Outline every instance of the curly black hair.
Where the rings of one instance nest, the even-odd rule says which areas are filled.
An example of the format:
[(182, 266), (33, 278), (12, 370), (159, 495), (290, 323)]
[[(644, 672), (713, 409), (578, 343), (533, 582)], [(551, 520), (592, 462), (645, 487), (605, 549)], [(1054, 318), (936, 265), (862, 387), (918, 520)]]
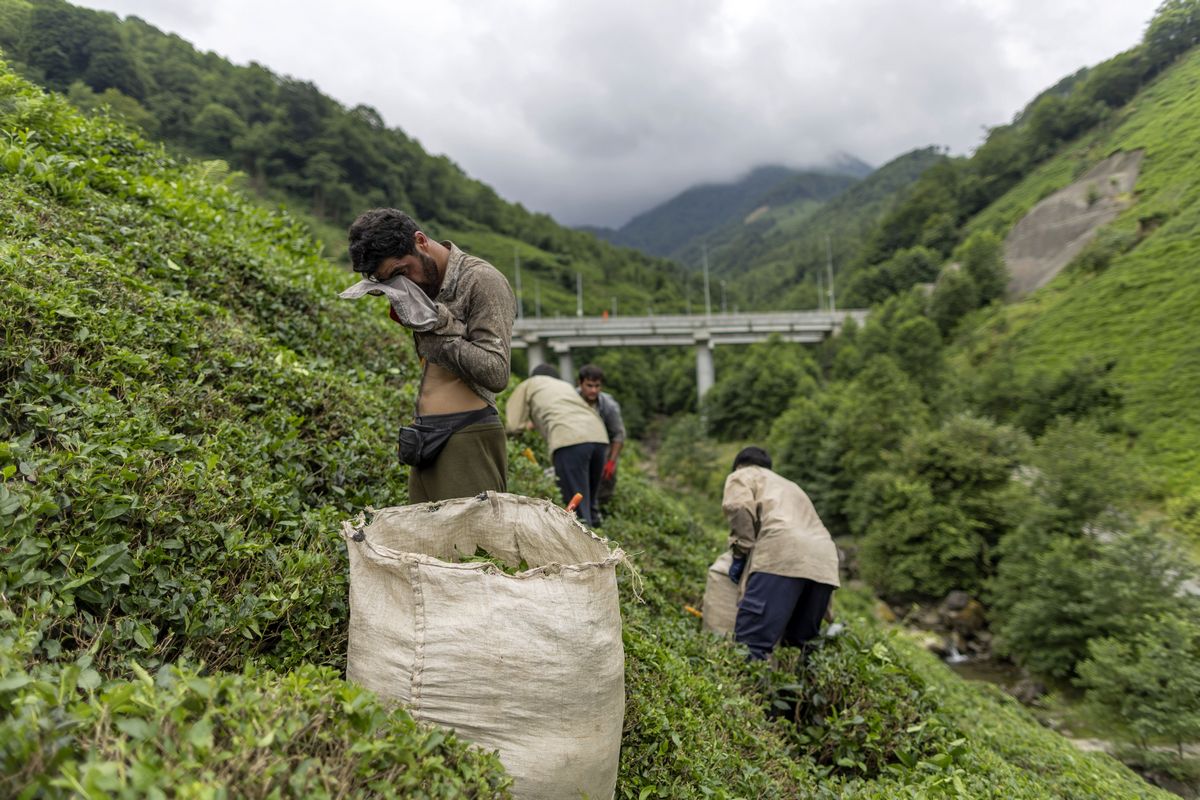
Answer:
[(350, 260), (354, 270), (369, 275), (373, 274), (383, 260), (392, 257), (402, 258), (413, 253), (415, 246), (415, 235), (419, 228), (415, 221), (406, 213), (393, 208), (375, 208), (364, 212), (352, 223), (348, 231)]

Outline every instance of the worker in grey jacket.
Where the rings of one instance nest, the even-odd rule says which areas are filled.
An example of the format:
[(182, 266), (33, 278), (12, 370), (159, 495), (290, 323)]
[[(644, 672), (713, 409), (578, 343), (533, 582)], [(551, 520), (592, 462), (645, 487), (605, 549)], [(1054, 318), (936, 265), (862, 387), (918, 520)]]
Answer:
[(731, 530), (730, 543), (733, 559), (728, 577), (744, 587), (735, 624), (734, 640), (747, 646), (752, 660), (765, 659), (778, 643), (798, 647), (817, 635), (834, 590), (839, 586), (837, 548), (807, 495), (798, 485), (771, 471), (772, 461), (764, 449), (749, 446), (736, 455), (731, 474), (726, 478), (722, 506)]
[(399, 458), (411, 466), (408, 495), (411, 502), (426, 502), (507, 490), (507, 454), (505, 433), (496, 409), (496, 394), (508, 387), (512, 328), (516, 312), (515, 296), (505, 277), (486, 261), (466, 254), (451, 242), (430, 239), (405, 212), (382, 207), (364, 212), (351, 225), (348, 236), (352, 267), (367, 278), (341, 295), (349, 298), (378, 293), (389, 297), (391, 318), (411, 330), (422, 367), (414, 422), (400, 430)]
[(596, 364), (585, 364), (578, 372), (577, 392), (599, 415), (608, 433), (609, 445), (598, 491), (593, 500), (592, 514), (594, 527), (600, 527), (603, 512), (615, 493), (618, 460), (624, 445), (626, 435), (620, 405), (611, 394), (603, 391), (604, 371)]

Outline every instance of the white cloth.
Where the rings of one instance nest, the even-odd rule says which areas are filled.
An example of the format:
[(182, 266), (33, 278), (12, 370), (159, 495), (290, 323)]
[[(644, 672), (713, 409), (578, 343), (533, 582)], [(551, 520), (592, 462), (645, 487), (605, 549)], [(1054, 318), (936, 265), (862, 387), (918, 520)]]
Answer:
[(426, 331), (434, 328), (439, 320), (435, 304), (415, 283), (400, 274), (384, 282), (376, 282), (366, 278), (338, 294), (341, 299), (359, 299), (367, 294), (386, 296), (402, 325), (416, 331)]

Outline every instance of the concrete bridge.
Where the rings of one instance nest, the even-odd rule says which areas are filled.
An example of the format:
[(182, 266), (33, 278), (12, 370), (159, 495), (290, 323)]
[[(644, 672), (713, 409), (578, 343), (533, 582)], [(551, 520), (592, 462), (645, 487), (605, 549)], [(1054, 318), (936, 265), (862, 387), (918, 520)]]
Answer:
[(824, 311), (771, 312), (758, 313), (632, 317), (588, 317), (520, 318), (514, 322), (512, 347), (527, 349), (530, 369), (547, 361), (547, 349), (557, 355), (560, 371), (564, 379), (573, 380), (575, 371), (570, 351), (575, 348), (650, 346), (693, 346), (696, 351), (698, 397), (703, 396), (714, 383), (713, 348), (719, 345), (749, 344), (765, 340), (774, 334), (789, 342), (816, 343), (839, 331), (846, 319), (851, 318), (861, 324), (867, 316), (867, 310), (845, 310), (836, 312)]

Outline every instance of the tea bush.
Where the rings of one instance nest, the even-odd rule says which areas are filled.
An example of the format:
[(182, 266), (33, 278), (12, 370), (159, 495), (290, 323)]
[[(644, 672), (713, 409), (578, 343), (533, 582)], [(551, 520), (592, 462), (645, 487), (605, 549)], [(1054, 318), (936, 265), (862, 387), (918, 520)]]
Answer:
[(369, 693), (339, 679), (333, 668), (306, 666), (283, 675), (249, 666), (239, 673), (209, 674), (186, 665), (163, 666), (153, 676), (135, 661), (128, 662), (129, 677), (104, 678), (88, 653), (62, 663), (31, 665), (26, 660), (37, 647), (38, 632), (6, 608), (0, 607), (4, 630), (0, 644), (0, 794), (10, 797), (162, 798), (171, 797), (306, 797), (503, 798), (510, 783), (494, 754), (481, 753), (450, 733), (415, 723), (407, 713), (390, 709)]
[(837, 637), (812, 640), (805, 652), (791, 647), (778, 652), (780, 672), (774, 678), (772, 702), (777, 709), (787, 710), (796, 725), (788, 731), (802, 753), (816, 762), (826, 772), (875, 777), (890, 766), (913, 768), (925, 757), (938, 757), (938, 763), (947, 764), (963, 750), (964, 740), (951, 738), (951, 728), (937, 714), (937, 705), (925, 689), (925, 681), (898, 656), (885, 637), (867, 627), (859, 631), (850, 628)]

